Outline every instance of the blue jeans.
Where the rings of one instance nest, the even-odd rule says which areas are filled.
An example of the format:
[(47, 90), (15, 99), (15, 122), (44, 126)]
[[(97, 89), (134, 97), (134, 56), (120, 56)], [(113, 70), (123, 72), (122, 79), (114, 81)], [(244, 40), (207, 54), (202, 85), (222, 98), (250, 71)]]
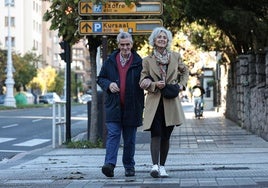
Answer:
[(121, 125), (123, 124), (117, 123), (106, 123), (107, 133), (106, 145), (106, 149), (105, 164), (109, 164), (108, 163), (112, 164), (116, 166), (118, 152), (120, 144), (121, 133), (122, 133), (123, 141), (124, 144), (123, 149), (123, 154), (122, 158), (123, 166), (126, 168), (133, 168), (135, 165), (134, 157), (135, 151), (135, 145), (136, 137), (137, 127), (125, 127)]
[(201, 97), (195, 97), (194, 100), (195, 107), (194, 105), (195, 109), (195, 115), (198, 116), (203, 114), (203, 98)]

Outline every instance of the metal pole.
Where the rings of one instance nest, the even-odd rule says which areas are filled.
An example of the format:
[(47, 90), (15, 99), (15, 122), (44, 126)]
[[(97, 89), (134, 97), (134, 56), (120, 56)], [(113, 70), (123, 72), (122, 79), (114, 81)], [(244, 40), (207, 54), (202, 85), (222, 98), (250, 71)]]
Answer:
[(11, 0), (7, 0), (6, 3), (7, 6), (8, 4), (8, 49), (7, 66), (7, 78), (5, 82), (6, 86), (6, 95), (4, 103), (4, 106), (16, 107), (16, 104), (14, 96), (14, 90), (13, 92), (15, 81), (14, 83), (13, 74), (13, 66), (12, 62), (11, 47), (11, 42), (10, 29), (11, 21), (10, 12)]
[(56, 104), (57, 103), (53, 102), (52, 115), (53, 116), (52, 121), (52, 148), (55, 148), (56, 146), (55, 142), (56, 144), (55, 138), (56, 140)]
[[(100, 104), (97, 105), (100, 105), (101, 114), (103, 114), (97, 118), (101, 118), (97, 120), (100, 122), (100, 123), (102, 127), (101, 135), (103, 140), (103, 144), (105, 148), (106, 146), (106, 136), (107, 132), (105, 124), (105, 119), (106, 117), (104, 104), (105, 96), (103, 92), (102, 91), (100, 96), (97, 97), (101, 97)], [(103, 50), (102, 55), (102, 59), (103, 63), (105, 62), (108, 56), (108, 52), (107, 54), (108, 49), (108, 45), (107, 42), (108, 44), (107, 36), (104, 35), (102, 39), (102, 46)]]
[(66, 62), (65, 61), (64, 72), (64, 86), (63, 90), (64, 94), (64, 101), (66, 101), (66, 92), (67, 94), (66, 89), (66, 82), (67, 76), (67, 72), (66, 68), (67, 68)]
[(69, 43), (67, 43), (66, 54), (66, 88), (66, 122), (66, 142), (70, 142), (71, 140), (71, 50), (72, 52), (71, 47)]

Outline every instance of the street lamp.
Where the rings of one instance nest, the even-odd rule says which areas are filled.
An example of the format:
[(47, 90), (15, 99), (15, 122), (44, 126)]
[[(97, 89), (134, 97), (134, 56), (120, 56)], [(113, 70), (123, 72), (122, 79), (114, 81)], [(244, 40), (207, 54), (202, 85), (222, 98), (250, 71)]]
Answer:
[[(13, 74), (13, 69), (11, 51), (11, 44), (10, 27), (11, 23), (10, 10), (10, 6), (12, 5), (11, 0), (6, 0), (5, 3), (6, 6), (8, 6), (8, 48), (7, 65), (7, 78), (5, 82), (6, 86), (6, 95), (4, 103), (4, 106), (16, 107), (16, 101), (15, 103), (14, 92), (13, 92), (15, 81), (14, 83)], [(14, 1), (13, 2), (14, 4)]]

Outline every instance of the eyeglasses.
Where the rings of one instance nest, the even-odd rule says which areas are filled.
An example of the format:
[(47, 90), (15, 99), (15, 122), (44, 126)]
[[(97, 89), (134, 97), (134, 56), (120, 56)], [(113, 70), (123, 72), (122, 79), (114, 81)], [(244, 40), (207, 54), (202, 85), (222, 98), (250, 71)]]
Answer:
[(132, 44), (130, 43), (120, 43), (119, 45), (123, 47), (124, 46), (130, 46)]

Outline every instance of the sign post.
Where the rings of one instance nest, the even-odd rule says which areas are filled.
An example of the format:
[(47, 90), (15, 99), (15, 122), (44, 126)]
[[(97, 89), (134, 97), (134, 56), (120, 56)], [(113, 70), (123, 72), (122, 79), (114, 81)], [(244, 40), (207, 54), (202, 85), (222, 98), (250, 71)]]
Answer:
[(155, 27), (162, 26), (162, 20), (158, 19), (136, 19), (130, 20), (132, 19), (122, 20), (115, 20), (111, 19), (109, 20), (81, 20), (79, 23), (79, 33), (82, 35), (109, 35), (118, 34), (120, 30), (121, 29), (132, 34), (146, 34), (151, 32)]
[(107, 2), (104, 4), (93, 4), (92, 2), (86, 1), (80, 1), (79, 4), (79, 14), (83, 16), (92, 15), (134, 15), (132, 14), (139, 15), (161, 15), (163, 11), (163, 8), (162, 1), (144, 2), (138, 2), (136, 5), (133, 1), (128, 7), (125, 3), (126, 2), (115, 1), (111, 1)]

